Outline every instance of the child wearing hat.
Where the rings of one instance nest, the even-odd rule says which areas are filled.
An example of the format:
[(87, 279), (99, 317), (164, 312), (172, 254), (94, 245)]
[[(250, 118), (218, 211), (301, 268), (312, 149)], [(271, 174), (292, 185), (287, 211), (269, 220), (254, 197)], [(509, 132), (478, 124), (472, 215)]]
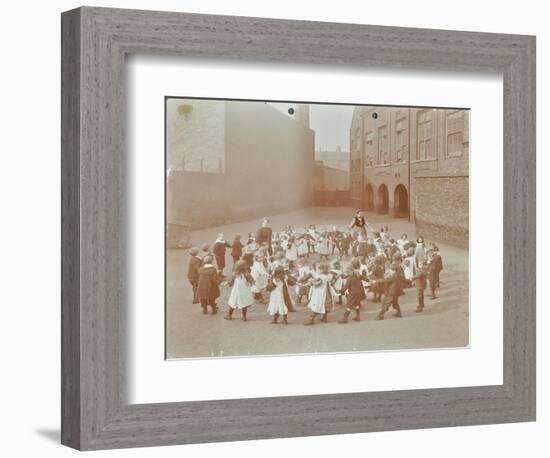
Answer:
[(434, 267), (434, 271), (435, 287), (438, 288), (440, 287), (440, 281), (439, 279), (440, 273), (443, 269), (442, 257), (441, 257), (439, 249), (437, 245), (433, 242), (431, 244), (431, 249), (433, 253), (433, 257), (435, 265)]
[(192, 247), (189, 251), (190, 256), (188, 264), (188, 269), (187, 276), (188, 280), (192, 287), (193, 295), (193, 304), (199, 303), (197, 296), (197, 291), (199, 276), (199, 270), (202, 264), (202, 260), (198, 255), (200, 250), (196, 247)]
[(392, 263), (385, 277), (380, 280), (376, 280), (377, 286), (384, 285), (385, 289), (382, 302), (381, 309), (376, 319), (379, 320), (384, 320), (384, 314), (388, 311), (390, 307), (393, 307), (396, 311), (394, 315), (399, 318), (402, 316), (399, 303), (399, 297), (401, 294), (403, 285), (402, 284), (403, 277), (398, 264)]
[(415, 284), (417, 291), (417, 296), (418, 304), (417, 302), (416, 312), (419, 313), (423, 311), (424, 305), (424, 292), (426, 288), (427, 284), (427, 275), (426, 266), (421, 261), (418, 265), (415, 275), (412, 278)]
[(434, 255), (434, 252), (431, 250), (427, 250), (427, 258), (426, 262), (427, 266), (426, 268), (429, 290), (430, 288), (430, 299), (436, 299), (436, 292), (438, 280), (439, 272), (438, 270), (439, 264)]
[(355, 259), (355, 263), (353, 262), (346, 268), (346, 281), (341, 290), (341, 294), (347, 293), (346, 309), (343, 316), (338, 322), (342, 324), (348, 323), (348, 318), (352, 311), (355, 311), (354, 321), (360, 321), (360, 317), (361, 301), (366, 298), (365, 290), (362, 282), (367, 279), (356, 267), (360, 267), (358, 262)]
[(218, 310), (216, 303), (216, 300), (220, 295), (219, 283), (217, 271), (213, 264), (213, 258), (210, 254), (203, 258), (203, 264), (199, 271), (199, 276), (197, 288), (197, 293), (201, 306), (203, 310), (203, 314), (207, 314), (209, 305), (212, 309), (212, 314), (216, 314)]

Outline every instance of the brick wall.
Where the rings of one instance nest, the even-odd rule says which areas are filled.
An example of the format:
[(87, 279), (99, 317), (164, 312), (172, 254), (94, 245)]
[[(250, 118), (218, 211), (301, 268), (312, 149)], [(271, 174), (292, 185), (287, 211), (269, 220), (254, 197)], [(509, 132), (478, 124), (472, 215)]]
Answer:
[(415, 177), (415, 186), (416, 226), (418, 235), (423, 235), (427, 241), (434, 240), (451, 244), (461, 247), (468, 248), (469, 240), (469, 180), (467, 176)]
[(343, 190), (315, 190), (314, 193), (313, 206), (324, 206), (331, 207), (350, 206), (350, 195), (349, 191)]
[(339, 191), (349, 191), (350, 186), (349, 183), (349, 172), (328, 166), (323, 161), (316, 161), (314, 167), (315, 167), (314, 178), (314, 190), (316, 191), (320, 190)]

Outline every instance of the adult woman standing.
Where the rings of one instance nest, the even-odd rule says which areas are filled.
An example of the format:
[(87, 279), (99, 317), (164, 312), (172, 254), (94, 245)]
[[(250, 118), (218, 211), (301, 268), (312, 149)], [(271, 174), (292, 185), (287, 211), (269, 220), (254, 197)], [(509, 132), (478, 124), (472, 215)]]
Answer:
[(353, 232), (358, 233), (356, 235), (363, 234), (366, 240), (367, 236), (367, 228), (368, 224), (361, 210), (358, 210), (355, 217), (352, 220), (348, 228)]

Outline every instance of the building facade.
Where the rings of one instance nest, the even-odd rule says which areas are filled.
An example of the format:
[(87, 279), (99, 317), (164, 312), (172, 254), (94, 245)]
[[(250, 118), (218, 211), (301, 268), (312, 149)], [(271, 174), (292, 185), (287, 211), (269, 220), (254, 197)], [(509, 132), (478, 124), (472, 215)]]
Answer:
[(178, 227), (203, 228), (312, 205), (315, 168), (314, 157), (314, 132), (308, 127), (307, 106), (302, 106), (295, 120), (265, 103), (248, 102), (182, 99), (167, 99), (166, 109), (167, 213), (168, 238), (171, 239), (170, 230), (178, 232)]
[(362, 106), (355, 109), (350, 130), (350, 194), (352, 206), (396, 217), (407, 217), (416, 224), (417, 232), (434, 239), (448, 242), (460, 246), (468, 246), (469, 204), (469, 110)]

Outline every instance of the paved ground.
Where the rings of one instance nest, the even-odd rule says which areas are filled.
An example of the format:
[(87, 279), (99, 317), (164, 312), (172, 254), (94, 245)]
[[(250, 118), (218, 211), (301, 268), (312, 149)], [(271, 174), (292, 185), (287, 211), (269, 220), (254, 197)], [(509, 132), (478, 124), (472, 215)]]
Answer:
[[(335, 323), (342, 313), (342, 308), (329, 315), (329, 323), (310, 326), (302, 326), (309, 314), (305, 306), (297, 306), (297, 312), (289, 314), (289, 325), (272, 325), (266, 311), (266, 305), (256, 304), (249, 308), (249, 322), (241, 322), (238, 311), (232, 321), (223, 320), (223, 315), (227, 309), (226, 301), (230, 291), (229, 287), (222, 287), (222, 296), (219, 301), (220, 311), (217, 315), (203, 315), (199, 305), (191, 303), (191, 289), (186, 279), (188, 255), (186, 250), (167, 250), (167, 358), (176, 358), (287, 354), (457, 347), (468, 345), (469, 320), (468, 315), (468, 251), (438, 243), (444, 262), (439, 297), (435, 300), (426, 299), (426, 310), (420, 314), (415, 313), (416, 289), (408, 289), (400, 301), (404, 318), (394, 318), (390, 311), (384, 321), (374, 321), (380, 305), (370, 301), (371, 293), (363, 306), (361, 323), (351, 321), (346, 325)], [(355, 211), (350, 208), (337, 208), (315, 207), (269, 217), (274, 231), (286, 224), (298, 227), (313, 223), (327, 226), (347, 224)], [(243, 236), (259, 227), (260, 219), (196, 231), (192, 235), (192, 243), (198, 245), (206, 242), (213, 243), (219, 231), (223, 231), (230, 241), (236, 233)], [(367, 214), (367, 220), (376, 228), (386, 223), (393, 237), (405, 232), (411, 237), (416, 235), (413, 225), (402, 219), (392, 219), (383, 215)], [(228, 252), (227, 262), (230, 267), (232, 262)]]

